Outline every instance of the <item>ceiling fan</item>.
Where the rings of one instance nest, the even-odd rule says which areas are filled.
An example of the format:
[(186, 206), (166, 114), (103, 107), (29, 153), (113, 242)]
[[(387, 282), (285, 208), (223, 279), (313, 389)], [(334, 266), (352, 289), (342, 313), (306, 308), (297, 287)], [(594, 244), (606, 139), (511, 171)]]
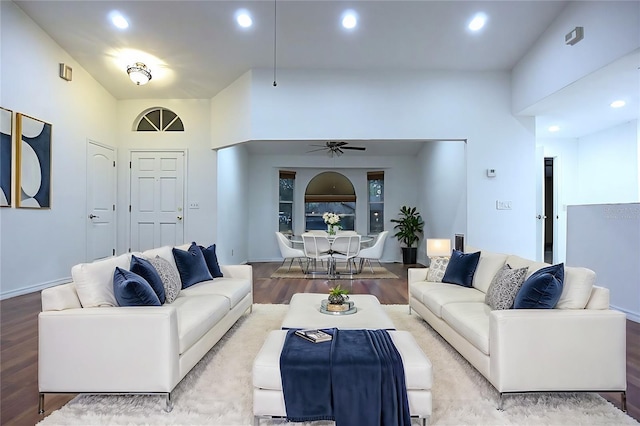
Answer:
[(326, 150), (329, 156), (340, 156), (345, 152), (342, 150), (355, 150), (362, 151), (366, 150), (366, 147), (355, 147), (347, 146), (349, 142), (339, 141), (328, 141), (323, 145), (316, 145), (312, 144), (311, 147), (320, 147), (307, 152), (315, 152), (319, 151)]

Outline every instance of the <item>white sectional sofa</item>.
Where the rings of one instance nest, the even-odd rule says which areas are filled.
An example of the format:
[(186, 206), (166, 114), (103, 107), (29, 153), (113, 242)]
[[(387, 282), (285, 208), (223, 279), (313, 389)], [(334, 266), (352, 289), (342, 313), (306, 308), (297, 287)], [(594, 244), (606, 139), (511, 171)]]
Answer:
[(467, 248), (466, 253), (482, 251), (470, 288), (448, 283), (426, 281), (429, 268), (409, 268), (408, 273), (408, 291), (411, 310), (415, 311), (446, 340), (500, 392), (500, 409), (504, 394), (546, 391), (596, 391), (621, 392), (623, 411), (626, 407), (626, 318), (623, 313), (609, 309), (609, 290), (595, 285), (595, 273), (589, 269), (577, 267), (564, 267), (564, 283), (559, 301), (555, 309), (516, 309), (492, 310), (485, 302), (485, 295), (494, 276), (507, 263), (514, 269), (528, 266), (528, 276), (548, 264), (528, 260), (517, 256)]
[[(252, 283), (252, 267), (248, 265), (220, 265), (224, 277), (198, 283), (181, 290), (174, 301), (158, 306), (116, 306), (108, 300), (113, 298), (113, 275), (115, 267), (129, 269), (131, 253), (112, 258), (75, 266), (72, 271), (74, 282), (42, 290), (42, 311), (39, 315), (39, 344), (38, 377), (40, 397), (39, 410), (44, 412), (44, 393), (136, 393), (165, 395), (168, 411), (172, 409), (171, 392), (179, 382), (253, 304)], [(147, 258), (161, 257), (176, 268), (171, 246), (167, 246), (135, 254)], [(177, 247), (186, 251), (189, 245)]]

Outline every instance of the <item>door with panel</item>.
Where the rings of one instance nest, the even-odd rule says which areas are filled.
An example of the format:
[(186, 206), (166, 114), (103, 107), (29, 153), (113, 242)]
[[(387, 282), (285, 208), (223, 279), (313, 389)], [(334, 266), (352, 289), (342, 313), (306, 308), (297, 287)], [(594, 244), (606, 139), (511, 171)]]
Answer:
[(87, 148), (87, 231), (87, 244), (86, 257), (88, 262), (115, 255), (116, 239), (116, 161), (116, 152), (114, 148), (92, 141), (88, 141)]
[(131, 218), (130, 251), (142, 251), (167, 245), (179, 245), (183, 243), (184, 233), (184, 183), (185, 151), (132, 151), (131, 156), (131, 177), (130, 206)]

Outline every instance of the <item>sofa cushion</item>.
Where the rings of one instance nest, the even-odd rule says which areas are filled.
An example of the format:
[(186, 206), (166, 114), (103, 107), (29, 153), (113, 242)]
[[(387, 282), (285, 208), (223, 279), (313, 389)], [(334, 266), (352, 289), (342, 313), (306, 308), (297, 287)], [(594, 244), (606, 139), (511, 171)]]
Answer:
[(525, 267), (528, 267), (528, 273), (526, 278), (528, 278), (535, 272), (542, 268), (550, 266), (550, 264), (542, 262), (539, 262), (523, 258), (519, 256), (515, 255), (509, 255), (505, 262), (509, 264), (513, 269), (517, 269)]
[(172, 249), (172, 250), (181, 280), (183, 289), (200, 282), (205, 281), (213, 279), (212, 278), (201, 250), (194, 242), (191, 245), (187, 251), (175, 248)]
[(222, 296), (212, 295), (200, 295), (197, 297), (188, 297), (182, 291), (176, 300), (172, 304), (176, 309), (178, 327), (179, 347), (179, 353), (182, 354), (186, 351), (220, 321), (229, 311), (229, 303), (228, 299)]
[(505, 264), (495, 275), (490, 285), (485, 298), (485, 302), (493, 310), (501, 310), (510, 309), (513, 305), (515, 298), (523, 283), (528, 269), (527, 267), (516, 269), (512, 269), (509, 264)]
[(442, 312), (442, 319), (452, 328), (474, 346), (488, 356), (490, 349), (489, 340), (489, 316), (491, 309), (489, 306), (483, 303), (452, 303), (443, 307)]
[(114, 273), (113, 284), (114, 290), (114, 294), (119, 306), (160, 306), (161, 302), (149, 283), (142, 277), (130, 271), (116, 267)]
[(449, 257), (435, 257), (430, 259), (429, 270), (428, 269), (426, 280), (430, 282), (441, 282), (449, 262)]
[[(565, 266), (564, 271), (564, 278), (562, 294), (556, 306), (557, 309), (583, 309), (587, 304), (592, 293), (592, 290), (596, 280), (596, 273), (589, 269), (581, 267), (571, 267)], [(603, 309), (608, 309), (608, 300), (607, 307)]]
[(161, 278), (154, 266), (146, 259), (132, 255), (130, 265), (130, 271), (138, 275), (146, 280), (156, 294), (161, 304), (165, 302), (166, 297), (165, 296), (164, 286)]
[(172, 303), (177, 297), (180, 292), (182, 285), (177, 269), (170, 264), (170, 262), (159, 256), (156, 256), (148, 261), (151, 263), (156, 270), (162, 281), (165, 295), (165, 303)]
[(555, 307), (559, 300), (562, 293), (564, 270), (564, 263), (541, 268), (533, 274), (529, 276), (522, 286), (516, 297), (514, 304), (514, 309), (551, 309)]
[(589, 309), (604, 310), (609, 309), (610, 295), (609, 289), (602, 287), (596, 286), (594, 285), (592, 289), (591, 295), (585, 309)]
[(422, 302), (436, 317), (441, 317), (441, 313), (442, 307), (450, 303), (469, 302), (477, 302), (484, 303), (485, 294), (476, 289), (460, 286), (452, 285), (445, 283), (435, 283), (423, 281), (410, 284), (409, 289), (411, 295)]
[(493, 278), (498, 271), (503, 267), (508, 256), (505, 254), (498, 253), (482, 250), (480, 257), (473, 279), (473, 286), (486, 294)]
[(206, 248), (202, 247), (204, 246), (199, 246), (203, 254), (206, 263), (212, 277), (215, 278), (223, 277), (223, 274), (220, 268), (217, 257), (216, 252), (216, 245), (214, 244)]
[(477, 267), (481, 252), (469, 253), (463, 253), (457, 250), (453, 250), (452, 254), (441, 282), (456, 284), (466, 287), (472, 287), (473, 276)]
[(73, 266), (71, 271), (73, 279), (79, 299), (83, 307), (119, 306), (114, 294), (113, 285), (114, 270), (117, 266), (123, 269), (129, 269), (131, 254), (127, 253), (119, 256), (96, 261), (89, 263), (84, 263)]
[(185, 296), (192, 296), (204, 294), (209, 294), (223, 296), (229, 300), (230, 308), (235, 307), (245, 296), (251, 292), (251, 282), (246, 279), (224, 278), (216, 278), (212, 280), (201, 282), (181, 291)]

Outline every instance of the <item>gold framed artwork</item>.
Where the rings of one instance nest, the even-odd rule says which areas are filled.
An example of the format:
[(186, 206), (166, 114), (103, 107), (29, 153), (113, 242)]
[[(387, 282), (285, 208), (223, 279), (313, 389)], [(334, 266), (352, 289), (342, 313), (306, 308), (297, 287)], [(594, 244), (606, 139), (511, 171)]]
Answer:
[(15, 131), (17, 136), (16, 151), (16, 174), (15, 195), (16, 207), (23, 208), (46, 209), (50, 208), (51, 196), (51, 187), (52, 125), (32, 117), (17, 112), (16, 117), (16, 127)]
[(0, 107), (0, 207), (7, 207), (11, 206), (12, 198), (12, 158), (13, 136), (12, 121), (13, 111)]

